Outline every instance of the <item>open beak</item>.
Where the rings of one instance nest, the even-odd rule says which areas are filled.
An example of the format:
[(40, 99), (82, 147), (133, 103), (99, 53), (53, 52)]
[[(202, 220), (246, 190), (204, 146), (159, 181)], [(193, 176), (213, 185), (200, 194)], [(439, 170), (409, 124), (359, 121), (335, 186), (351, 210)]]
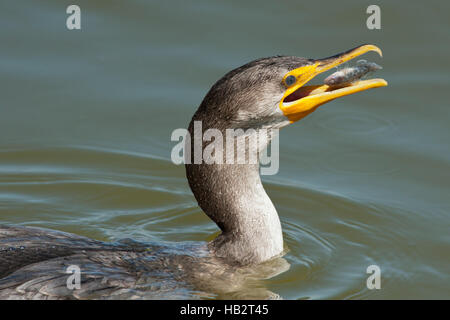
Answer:
[(337, 86), (330, 86), (325, 84), (309, 86), (303, 86), (317, 75), (370, 51), (375, 51), (382, 57), (382, 51), (377, 47), (373, 45), (362, 45), (331, 57), (316, 60), (312, 60), (312, 64), (300, 67), (291, 71), (284, 76), (284, 79), (291, 75), (295, 76), (296, 80), (294, 84), (288, 87), (280, 102), (280, 108), (284, 114), (291, 122), (295, 122), (299, 120), (315, 110), (321, 105), (337, 98), (372, 88), (387, 86), (387, 82), (383, 79), (373, 79), (356, 81), (348, 84)]

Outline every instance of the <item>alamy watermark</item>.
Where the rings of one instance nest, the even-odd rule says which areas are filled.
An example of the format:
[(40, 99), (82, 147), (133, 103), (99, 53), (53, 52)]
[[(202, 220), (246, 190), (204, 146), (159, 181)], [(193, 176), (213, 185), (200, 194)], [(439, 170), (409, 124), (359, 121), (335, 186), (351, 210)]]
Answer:
[(279, 169), (279, 129), (227, 129), (223, 131), (212, 128), (203, 131), (201, 121), (194, 121), (193, 134), (193, 138), (187, 129), (180, 128), (173, 131), (171, 137), (171, 141), (179, 141), (172, 149), (171, 159), (174, 164), (248, 164), (260, 164), (260, 175), (273, 175), (277, 173)]
[(366, 272), (368, 274), (372, 274), (367, 278), (366, 285), (369, 290), (377, 289), (381, 289), (381, 270), (379, 266), (375, 265), (371, 265), (367, 267)]
[(381, 10), (379, 6), (377, 5), (369, 5), (366, 10), (366, 14), (370, 14), (366, 21), (366, 25), (369, 30), (372, 30), (377, 29), (377, 30), (381, 29)]
[(67, 267), (66, 272), (66, 273), (71, 274), (67, 279), (66, 281), (66, 285), (69, 290), (81, 289), (81, 271), (79, 266), (75, 265), (71, 265)]
[(69, 5), (66, 10), (66, 13), (70, 15), (66, 18), (66, 26), (68, 30), (80, 30), (81, 28), (81, 10), (79, 6), (77, 5)]

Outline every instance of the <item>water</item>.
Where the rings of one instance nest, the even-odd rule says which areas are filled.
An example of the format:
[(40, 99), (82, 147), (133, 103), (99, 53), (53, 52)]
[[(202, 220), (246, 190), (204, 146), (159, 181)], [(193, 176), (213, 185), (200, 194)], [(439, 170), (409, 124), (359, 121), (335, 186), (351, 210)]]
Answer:
[[(149, 241), (209, 241), (217, 234), (217, 228), (198, 208), (185, 179), (183, 167), (170, 163), (170, 134), (174, 129), (185, 127), (211, 84), (231, 69), (259, 57), (281, 54), (320, 58), (334, 54), (364, 43), (374, 43), (384, 50), (383, 60), (371, 53), (363, 57), (384, 66), (376, 75), (387, 79), (389, 86), (343, 98), (323, 106), (313, 114), (282, 131), (280, 138), (280, 173), (264, 178), (265, 186), (280, 215), (288, 252), (284, 258), (291, 264), (289, 271), (263, 281), (263, 286), (287, 299), (359, 299), (450, 298), (450, 216), (450, 139), (448, 101), (449, 67), (448, 16), (450, 4), (442, 2), (381, 1), (382, 30), (372, 31), (365, 27), (367, 1), (319, 2), (232, 1), (227, 3), (200, 1), (190, 5), (183, 1), (77, 1), (82, 10), (82, 31), (67, 31), (65, 9), (71, 3), (63, 1), (10, 1), (0, 3), (0, 102), (0, 214), (2, 223), (48, 227), (107, 241), (128, 238)], [(373, 263), (381, 268), (381, 290), (368, 290), (366, 268)]]

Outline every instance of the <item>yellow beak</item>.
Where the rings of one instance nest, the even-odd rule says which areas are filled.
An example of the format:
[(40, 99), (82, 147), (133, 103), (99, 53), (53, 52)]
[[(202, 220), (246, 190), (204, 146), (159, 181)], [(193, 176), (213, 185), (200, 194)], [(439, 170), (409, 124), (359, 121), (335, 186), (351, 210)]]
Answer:
[[(289, 72), (284, 76), (283, 80), (290, 76), (295, 76), (296, 80), (294, 84), (287, 88), (280, 102), (280, 108), (284, 114), (291, 122), (295, 122), (299, 120), (315, 110), (321, 105), (337, 98), (372, 88), (387, 86), (387, 82), (383, 79), (360, 80), (344, 86), (330, 86), (325, 84), (321, 85), (307, 86), (303, 86), (309, 81), (317, 75), (372, 50), (382, 56), (381, 50), (377, 47), (373, 45), (363, 45), (328, 58), (313, 60), (312, 64), (300, 67)], [(293, 101), (289, 101), (293, 98), (299, 98)], [(286, 99), (289, 95), (291, 97)]]

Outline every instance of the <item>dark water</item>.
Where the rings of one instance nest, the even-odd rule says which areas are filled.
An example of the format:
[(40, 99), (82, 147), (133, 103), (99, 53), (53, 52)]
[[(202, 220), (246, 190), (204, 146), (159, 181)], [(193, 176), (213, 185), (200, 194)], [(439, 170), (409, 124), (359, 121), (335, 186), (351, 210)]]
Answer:
[[(289, 271), (265, 281), (263, 286), (287, 299), (343, 299), (450, 298), (450, 147), (448, 91), (450, 79), (449, 4), (443, 1), (378, 1), (382, 14), (382, 30), (367, 30), (366, 23), (368, 1), (281, 1), (231, 1), (227, 2), (199, 1), (189, 5), (184, 1), (77, 1), (82, 11), (82, 31), (68, 31), (65, 26), (67, 1), (10, 1), (0, 3), (0, 222), (46, 227), (75, 233), (102, 240), (114, 240), (126, 237), (149, 241), (208, 241), (218, 230), (198, 208), (185, 179), (183, 167), (172, 165), (170, 133), (175, 129), (185, 127), (211, 84), (231, 69), (259, 57), (282, 54), (319, 58), (334, 54), (364, 43), (374, 43), (384, 50), (382, 59), (371, 53), (366, 56), (384, 67), (377, 75), (389, 81), (389, 86), (343, 98), (326, 105), (305, 119), (283, 130), (280, 137), (280, 173), (264, 178), (266, 189), (280, 214), (288, 253), (285, 258), (291, 265)], [(381, 290), (368, 290), (366, 268), (373, 263), (381, 268)]]

